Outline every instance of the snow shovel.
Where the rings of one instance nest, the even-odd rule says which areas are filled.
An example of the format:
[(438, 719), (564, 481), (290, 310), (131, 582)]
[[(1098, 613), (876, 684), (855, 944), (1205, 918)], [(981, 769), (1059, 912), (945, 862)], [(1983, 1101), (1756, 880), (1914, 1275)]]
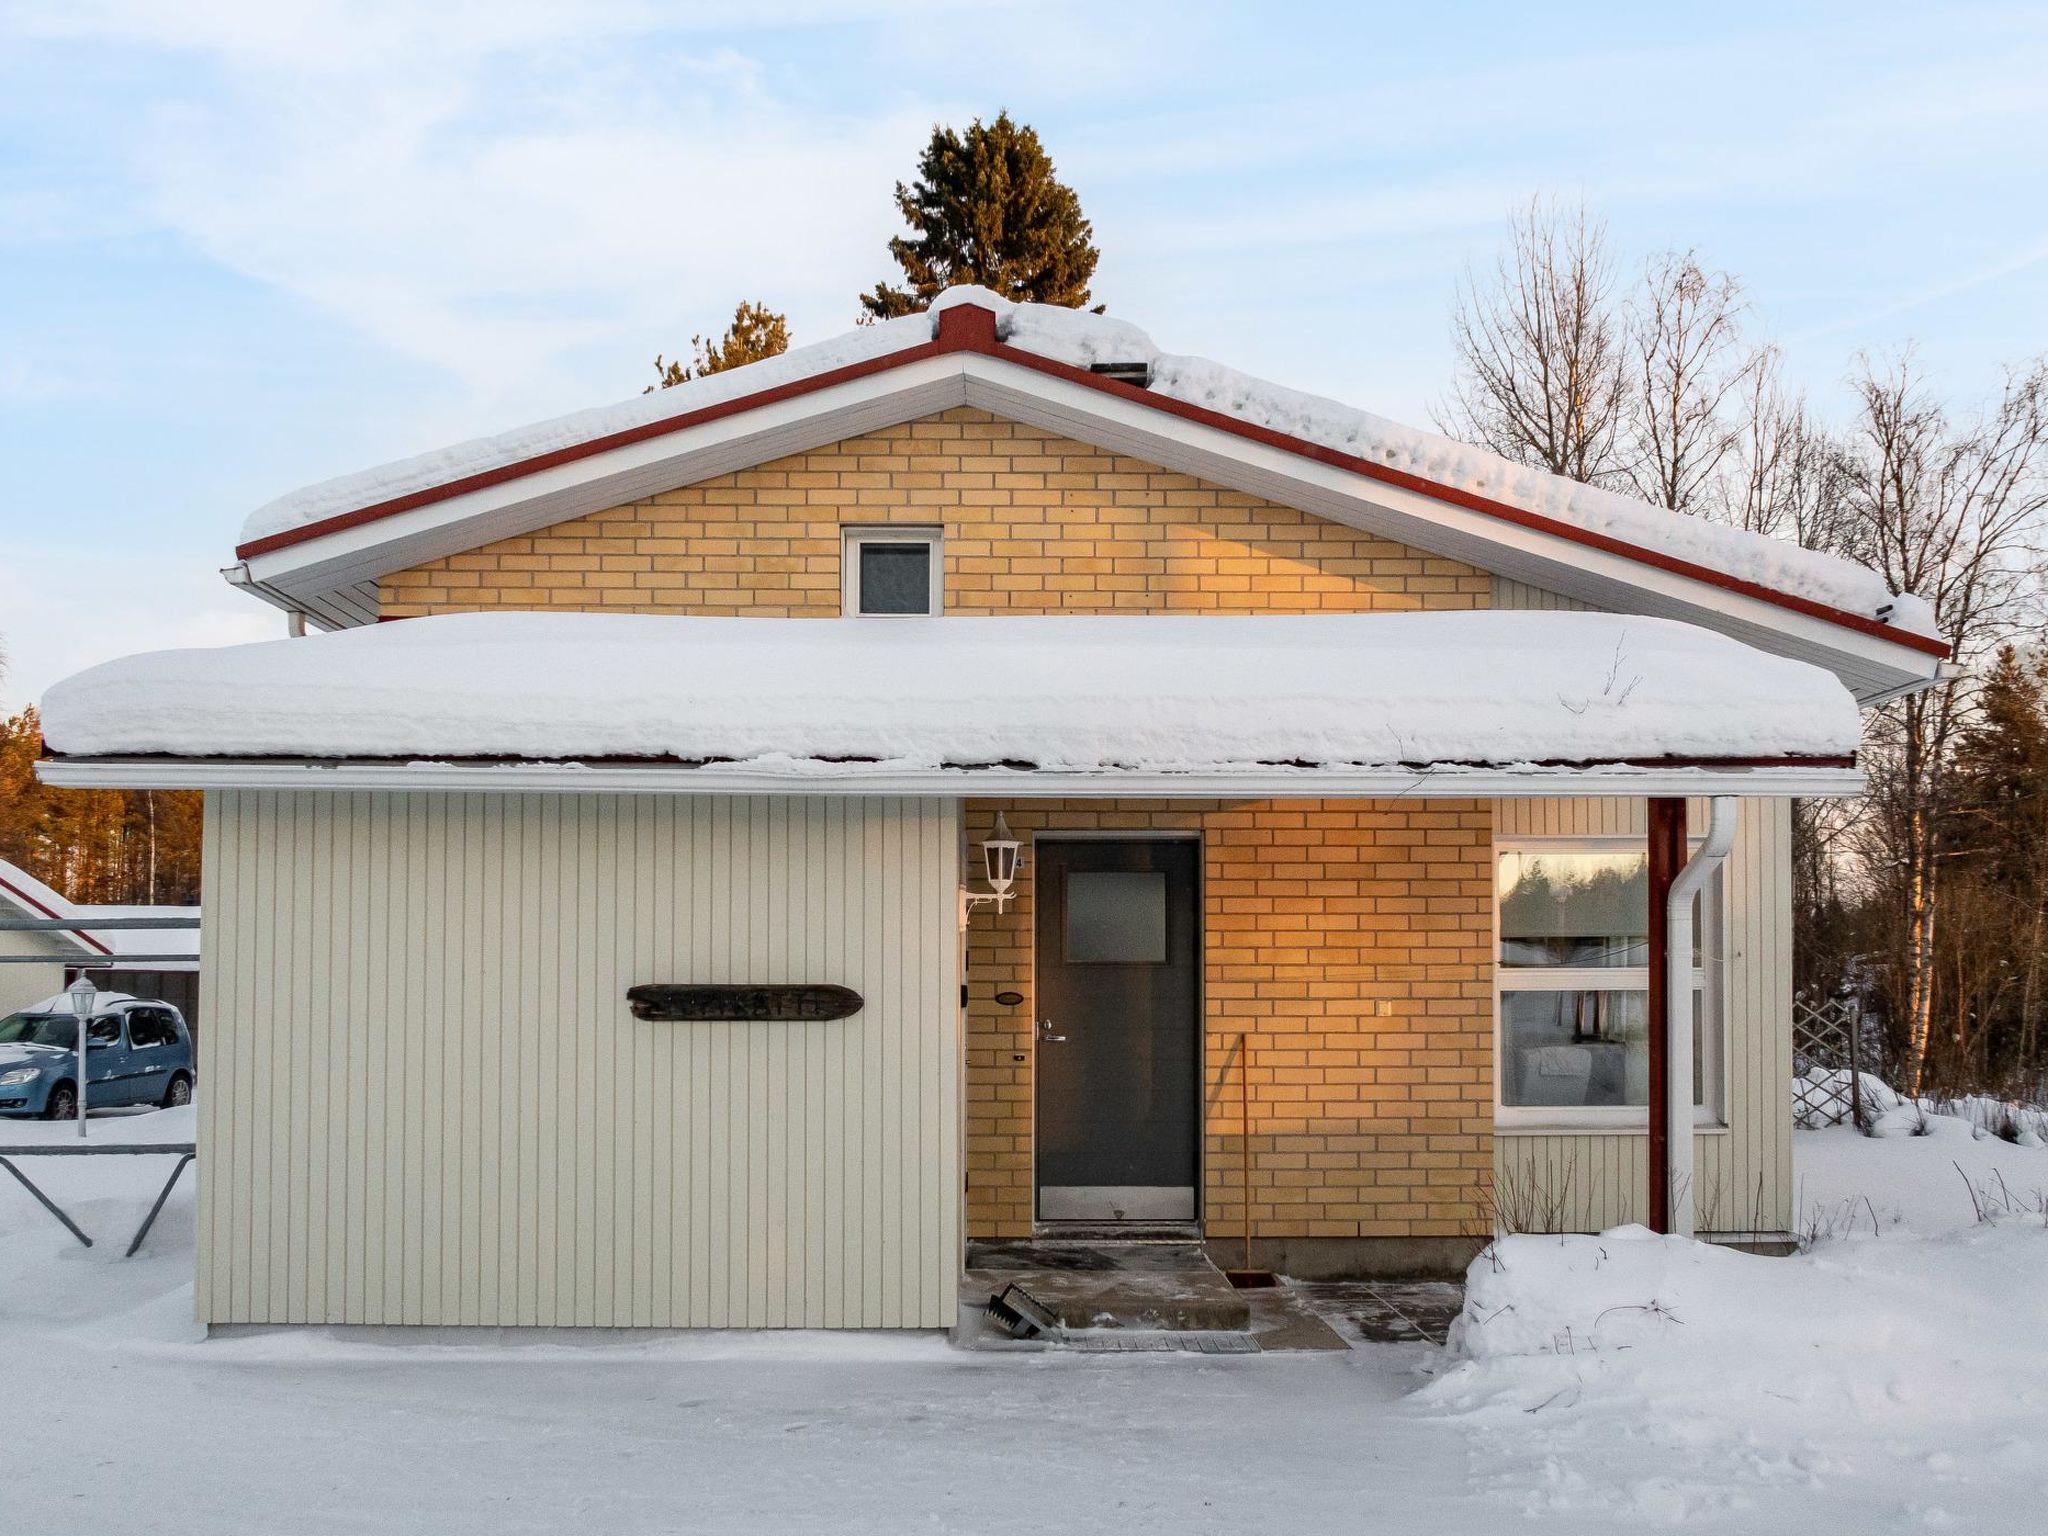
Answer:
[(1033, 1338), (1043, 1333), (1057, 1335), (1063, 1331), (1057, 1317), (1045, 1306), (1016, 1283), (1011, 1283), (1000, 1293), (991, 1294), (986, 1307), (987, 1314), (1001, 1324), (1012, 1337), (1021, 1340)]

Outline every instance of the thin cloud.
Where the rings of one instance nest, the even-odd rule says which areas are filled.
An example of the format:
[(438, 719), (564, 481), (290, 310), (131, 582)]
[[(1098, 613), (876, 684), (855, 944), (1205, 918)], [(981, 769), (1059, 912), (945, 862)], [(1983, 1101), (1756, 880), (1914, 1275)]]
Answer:
[(714, 314), (744, 296), (767, 295), (810, 319), (836, 299), (835, 330), (851, 320), (853, 292), (845, 275), (875, 265), (895, 220), (884, 193), (929, 128), (930, 112), (905, 108), (870, 117), (810, 112), (774, 98), (745, 61), (728, 54), (663, 60), (664, 90), (611, 57), (562, 56), (541, 76), (488, 56), (453, 68), (408, 67), (311, 75), (236, 74), (229, 89), (159, 109), (138, 162), (155, 218), (213, 261), (333, 313), (393, 351), (444, 367), (482, 388), (543, 370), (560, 352), (645, 327), (650, 317)]
[(2002, 280), (2048, 262), (2048, 240), (2042, 240), (2008, 258), (1985, 267), (1908, 292), (1882, 304), (1823, 325), (1807, 328), (1788, 338), (1790, 342), (1803, 342), (1860, 329)]

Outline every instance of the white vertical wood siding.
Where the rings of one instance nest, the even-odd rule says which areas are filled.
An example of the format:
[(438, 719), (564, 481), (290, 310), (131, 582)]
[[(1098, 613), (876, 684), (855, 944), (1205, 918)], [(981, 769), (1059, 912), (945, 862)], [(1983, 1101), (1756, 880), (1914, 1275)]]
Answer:
[[(954, 1323), (960, 1248), (960, 1101), (955, 920), (957, 805), (928, 799), (218, 792), (208, 795), (197, 1314), (205, 1322), (650, 1326), (938, 1327)], [(844, 983), (866, 999), (859, 1014), (831, 1023), (644, 1023), (629, 1014), (626, 987), (650, 981)]]
[[(1785, 1232), (1792, 1226), (1793, 1184), (1789, 1096), (1791, 1073), (1791, 806), (1785, 798), (1743, 799), (1738, 837), (1723, 874), (1728, 900), (1724, 984), (1727, 1128), (1699, 1133), (1694, 1143), (1699, 1230), (1714, 1233)], [(1501, 1128), (1495, 1136), (1495, 1168), (1504, 1206), (1560, 1209), (1559, 1230), (1594, 1230), (1646, 1218), (1648, 1141), (1643, 1133), (1534, 1133)], [(1646, 808), (1642, 799), (1496, 801), (1496, 836), (1646, 836)], [(1695, 801), (1689, 817), (1695, 834), (1704, 830), (1704, 801)]]

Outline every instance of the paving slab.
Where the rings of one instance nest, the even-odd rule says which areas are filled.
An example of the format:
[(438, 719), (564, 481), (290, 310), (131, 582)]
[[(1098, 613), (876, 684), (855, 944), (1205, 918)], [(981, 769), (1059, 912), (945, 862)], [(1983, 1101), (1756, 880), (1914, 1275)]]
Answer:
[(1444, 1343), (1450, 1325), (1463, 1307), (1463, 1285), (1453, 1281), (1296, 1281), (1289, 1285), (1315, 1312), (1348, 1338), (1370, 1343)]

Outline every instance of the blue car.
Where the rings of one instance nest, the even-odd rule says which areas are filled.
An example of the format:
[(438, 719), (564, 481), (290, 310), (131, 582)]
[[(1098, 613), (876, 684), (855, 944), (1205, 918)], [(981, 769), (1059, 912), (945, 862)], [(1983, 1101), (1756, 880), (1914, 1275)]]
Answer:
[[(90, 1072), (87, 1109), (139, 1105), (175, 1106), (190, 1103), (195, 1075), (191, 1034), (179, 1011), (168, 1004), (103, 993), (87, 1026)], [(0, 1020), (0, 1115), (67, 1119), (77, 1114), (77, 1019), (61, 996)]]

